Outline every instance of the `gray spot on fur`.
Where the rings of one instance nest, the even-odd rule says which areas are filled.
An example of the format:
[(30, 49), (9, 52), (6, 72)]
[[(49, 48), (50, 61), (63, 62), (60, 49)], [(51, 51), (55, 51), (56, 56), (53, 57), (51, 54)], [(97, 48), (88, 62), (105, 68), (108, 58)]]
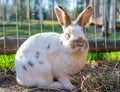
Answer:
[(60, 42), (61, 46), (63, 43), (61, 40)]
[(37, 50), (35, 57), (38, 58), (39, 58), (40, 54)]
[(40, 54), (37, 50), (36, 55), (40, 55)]
[(24, 64), (23, 66), (23, 68), (26, 72), (27, 69)]
[(50, 47), (50, 44), (48, 44), (47, 49), (51, 48)]
[(36, 58), (39, 58), (39, 55), (35, 55)]
[(29, 59), (28, 64), (29, 66), (33, 67), (33, 64)]
[(23, 57), (23, 55), (18, 56), (22, 59)]
[(43, 64), (43, 61), (39, 61), (40, 64)]

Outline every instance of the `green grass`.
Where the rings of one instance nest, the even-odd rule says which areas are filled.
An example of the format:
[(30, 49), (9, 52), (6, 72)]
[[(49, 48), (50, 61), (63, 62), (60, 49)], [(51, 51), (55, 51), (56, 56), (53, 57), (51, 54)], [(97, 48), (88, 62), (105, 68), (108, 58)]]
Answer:
[(13, 54), (9, 55), (5, 55), (4, 54), (0, 55), (0, 70), (9, 69), (14, 69), (14, 59), (15, 55)]
[[(93, 61), (98, 60), (103, 60), (101, 61), (108, 60), (120, 60), (120, 52), (113, 52), (109, 53), (89, 53), (87, 58), (87, 62), (90, 63)], [(8, 55), (2, 55), (4, 54), (0, 55), (0, 70), (7, 69), (14, 69), (14, 59), (15, 55), (14, 54)]]
[(103, 60), (101, 61), (108, 60), (120, 60), (120, 52), (114, 52), (104, 53), (100, 52), (98, 53), (89, 53), (87, 59), (88, 62), (90, 63), (95, 60)]

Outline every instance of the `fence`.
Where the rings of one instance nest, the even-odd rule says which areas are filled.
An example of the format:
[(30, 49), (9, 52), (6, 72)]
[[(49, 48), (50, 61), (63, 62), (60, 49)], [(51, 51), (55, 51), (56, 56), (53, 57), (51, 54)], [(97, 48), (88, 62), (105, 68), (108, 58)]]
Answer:
[[(37, 33), (44, 32), (55, 32), (62, 33), (62, 29), (60, 25), (58, 23), (56, 17), (54, 13), (54, 6), (59, 4), (60, 5), (67, 11), (73, 21), (83, 9), (89, 5), (93, 7), (94, 11), (88, 25), (86, 25), (85, 30), (85, 35), (86, 35), (89, 42), (90, 48), (90, 52), (104, 52), (120, 51), (120, 35), (119, 37), (120, 31), (119, 32), (120, 22), (119, 23), (120, 16), (120, 6), (120, 0), (0, 0), (0, 92), (14, 92), (18, 91), (33, 92), (54, 92), (52, 91), (59, 92), (68, 92), (68, 90), (66, 91), (57, 89), (35, 88), (30, 88), (19, 86), (15, 79), (14, 57), (17, 50), (22, 43), (29, 37)], [(120, 92), (120, 61), (115, 59), (115, 62), (110, 62), (112, 61), (108, 62), (99, 60), (99, 55), (96, 61), (94, 58), (94, 62), (88, 64), (76, 75), (72, 76), (73, 80), (74, 83), (74, 80), (77, 87), (73, 92), (80, 92), (81, 90), (84, 92)], [(102, 54), (100, 53), (101, 58)], [(6, 54), (10, 54), (10, 56), (8, 55)], [(95, 57), (95, 53), (94, 56), (90, 56)]]
[[(91, 52), (105, 52), (116, 51), (120, 51), (120, 45), (119, 34), (119, 30), (117, 33), (116, 28), (116, 4), (115, 0), (110, 0), (111, 2), (110, 1), (111, 8), (107, 9), (108, 2), (99, 0), (93, 1), (95, 0), (60, 0), (62, 1), (55, 0), (51, 0), (51, 2), (48, 0), (45, 1), (41, 0), (0, 0), (0, 38), (0, 53), (2, 53), (7, 54), (7, 53), (11, 54), (12, 53), (16, 53), (16, 51), (23, 42), (30, 36), (36, 33), (50, 31), (56, 31), (61, 33), (62, 29), (59, 26), (56, 21), (56, 18), (54, 14), (54, 10), (53, 9), (55, 5), (59, 4), (68, 11), (72, 19), (76, 19), (75, 18), (79, 12), (80, 11), (85, 7), (89, 5), (89, 4), (94, 7), (94, 10), (93, 15), (90, 21), (90, 23), (93, 23), (94, 25), (87, 26), (85, 29), (86, 31), (86, 35), (89, 41), (90, 49)], [(109, 32), (111, 32), (109, 37), (107, 36), (108, 32), (108, 30), (114, 30)], [(99, 25), (98, 21), (102, 21), (101, 27), (97, 26)], [(112, 21), (107, 19), (109, 15), (111, 16), (110, 19), (114, 19)], [(108, 27), (108, 21), (109, 22), (109, 26), (112, 22), (112, 26)], [(103, 38), (102, 36), (102, 31), (104, 36)], [(109, 10), (111, 9), (113, 9), (113, 11)], [(34, 4), (34, 7), (31, 6)], [(97, 6), (95, 5), (99, 5), (99, 7)], [(45, 28), (50, 27), (47, 29)], [(99, 12), (97, 11), (98, 9), (99, 11)], [(88, 3), (86, 2), (89, 1)], [(68, 8), (71, 7), (70, 9)], [(103, 7), (102, 9), (100, 8)], [(100, 6), (99, 4), (100, 2)], [(47, 15), (48, 13), (48, 17)]]

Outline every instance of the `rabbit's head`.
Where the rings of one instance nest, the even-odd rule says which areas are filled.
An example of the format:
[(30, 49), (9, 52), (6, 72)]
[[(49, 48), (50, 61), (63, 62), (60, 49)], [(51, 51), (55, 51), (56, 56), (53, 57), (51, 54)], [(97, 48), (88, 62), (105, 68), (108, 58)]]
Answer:
[(66, 47), (72, 49), (72, 51), (77, 51), (77, 52), (82, 50), (84, 49), (88, 49), (89, 47), (87, 40), (85, 36), (83, 28), (87, 23), (88, 22), (90, 17), (92, 13), (92, 7), (88, 7), (84, 10), (80, 14), (76, 19), (75, 21), (71, 22), (71, 21), (68, 15), (63, 9), (62, 7), (58, 6), (55, 7), (55, 12), (57, 16), (57, 18), (63, 29), (63, 32), (65, 33), (62, 34), (60, 39), (62, 40), (62, 44)]

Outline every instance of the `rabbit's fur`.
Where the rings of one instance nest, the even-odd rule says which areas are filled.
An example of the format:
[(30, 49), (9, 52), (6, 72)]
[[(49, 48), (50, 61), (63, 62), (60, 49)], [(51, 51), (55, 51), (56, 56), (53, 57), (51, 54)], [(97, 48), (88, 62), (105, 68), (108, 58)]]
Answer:
[[(84, 66), (86, 61), (86, 57), (88, 52), (89, 46), (86, 38), (84, 34), (83, 28), (87, 23), (90, 17), (92, 12), (92, 8), (90, 7), (86, 8), (77, 18), (72, 24), (70, 20), (70, 19), (66, 12), (59, 6), (56, 6), (55, 8), (55, 12), (57, 16), (59, 22), (62, 26), (64, 34), (59, 34), (54, 32), (42, 33), (37, 34), (33, 36), (32, 36), (25, 41), (18, 50), (16, 54), (15, 61), (16, 77), (17, 81), (20, 85), (24, 85), (29, 87), (32, 86), (48, 87), (59, 88), (65, 88), (71, 90), (75, 88), (75, 86), (71, 84), (70, 79), (70, 75), (74, 74), (80, 71)], [(57, 81), (54, 81), (54, 79), (57, 79)]]

